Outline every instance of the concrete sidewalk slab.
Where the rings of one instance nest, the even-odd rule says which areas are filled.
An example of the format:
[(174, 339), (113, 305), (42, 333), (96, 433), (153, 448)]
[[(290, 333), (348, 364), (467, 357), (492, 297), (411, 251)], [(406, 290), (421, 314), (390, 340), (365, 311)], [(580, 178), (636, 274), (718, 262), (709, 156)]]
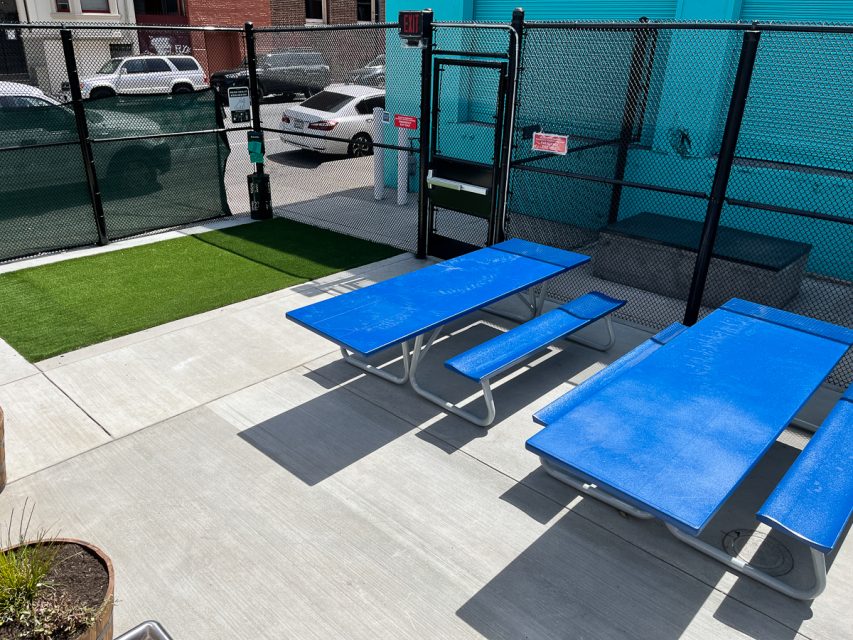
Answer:
[(0, 386), (19, 379), (38, 373), (37, 367), (30, 363), (22, 356), (4, 341), (0, 338)]
[(109, 441), (110, 436), (43, 375), (38, 374), (0, 385), (0, 404), (5, 414), (5, 437), (7, 473), (10, 482), (65, 460)]
[(118, 437), (166, 419), (232, 392), (288, 370), (337, 348), (322, 338), (287, 321), (284, 316), (287, 311), (327, 297), (330, 291), (363, 286), (420, 267), (420, 262), (404, 257), (329, 276), (310, 285), (302, 285), (264, 296), (262, 301), (250, 300), (95, 346), (40, 364), (49, 378), (72, 398), (112, 435)]

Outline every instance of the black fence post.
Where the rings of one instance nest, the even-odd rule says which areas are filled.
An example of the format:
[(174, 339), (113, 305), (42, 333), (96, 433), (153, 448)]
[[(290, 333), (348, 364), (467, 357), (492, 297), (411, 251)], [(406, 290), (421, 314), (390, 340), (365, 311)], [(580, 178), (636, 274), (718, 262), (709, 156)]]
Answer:
[(430, 158), (430, 139), (432, 70), (433, 28), (432, 20), (434, 15), (430, 8), (422, 12), (423, 48), (421, 54), (421, 85), (420, 138), (419, 142), (420, 156), (418, 215), (418, 232), (416, 257), (422, 259), (427, 258), (427, 238), (432, 224), (428, 197), (427, 184), (428, 167)]
[[(260, 142), (261, 152), (264, 153), (264, 134), (262, 127), (260, 108), (261, 98), (257, 74), (257, 59), (255, 39), (255, 35), (252, 22), (245, 22), (244, 29), (251, 108), (252, 130), (249, 134), (249, 141)], [(261, 161), (255, 163), (255, 172), (248, 177), (251, 217), (255, 219), (272, 219), (272, 209), (269, 176), (264, 173), (263, 155)]]
[(761, 32), (753, 29), (744, 32), (742, 46), (731, 99), (723, 134), (717, 165), (712, 186), (690, 288), (683, 323), (688, 326), (695, 324), (698, 319), (723, 205), (735, 154), (760, 38)]
[(498, 205), (498, 216), (492, 236), (489, 240), (489, 244), (500, 242), (506, 239), (506, 223), (508, 212), (509, 188), (512, 152), (514, 148), (514, 130), (521, 62), (523, 33), (524, 29), (524, 8), (513, 9), (509, 42), (506, 98), (507, 104), (504, 113), (502, 149), (501, 158), (501, 185), (502, 191)]
[[(620, 130), (620, 135), (614, 172), (614, 178), (618, 181), (624, 180), (626, 166), (629, 149), (634, 137), (634, 129), (640, 96), (642, 93), (643, 79), (645, 75), (645, 66), (647, 43), (649, 32), (645, 29), (637, 29), (634, 33), (634, 38), (625, 101)], [(617, 223), (622, 191), (622, 185), (618, 183), (613, 185), (608, 216), (608, 224)], [(648, 18), (642, 16), (640, 23), (648, 23)]]
[(75, 122), (80, 144), (89, 193), (95, 219), (99, 246), (109, 244), (101, 194), (98, 183), (92, 147), (87, 124), (81, 91), (78, 71), (72, 38), (72, 31), (63, 27), (60, 32), (70, 90)]

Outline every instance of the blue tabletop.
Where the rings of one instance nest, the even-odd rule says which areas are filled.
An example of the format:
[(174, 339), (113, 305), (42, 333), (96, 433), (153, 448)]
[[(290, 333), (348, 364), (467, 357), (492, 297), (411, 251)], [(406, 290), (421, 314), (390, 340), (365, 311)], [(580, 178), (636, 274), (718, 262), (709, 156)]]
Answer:
[[(287, 317), (341, 345), (366, 356), (396, 345), (537, 284), (589, 260), (587, 256), (522, 241), (509, 241), (505, 251), (502, 244), (474, 252), (289, 312)], [(547, 255), (549, 262), (529, 256)]]
[(530, 450), (692, 534), (697, 535), (749, 471), (753, 467), (853, 343), (853, 331), (735, 299), (621, 374), (531, 438), (526, 445)]

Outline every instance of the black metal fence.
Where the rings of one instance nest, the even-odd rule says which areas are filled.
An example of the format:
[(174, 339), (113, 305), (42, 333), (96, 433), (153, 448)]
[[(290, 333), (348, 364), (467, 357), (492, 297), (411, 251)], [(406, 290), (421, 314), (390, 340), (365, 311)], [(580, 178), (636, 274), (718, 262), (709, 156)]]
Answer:
[[(853, 116), (848, 97), (853, 94), (853, 27), (822, 25), (638, 23), (526, 23), (522, 32), (522, 49), (506, 233), (591, 254), (591, 263), (561, 280), (560, 295), (569, 299), (593, 287), (629, 301), (620, 314), (623, 319), (654, 330), (676, 321), (691, 323), (731, 297), (740, 297), (853, 327)], [(534, 130), (568, 136), (565, 155), (534, 151), (531, 138)], [(831, 376), (831, 382), (844, 386), (853, 380), (853, 358), (849, 355)]]
[[(417, 242), (417, 196), (418, 130), (398, 131), (359, 110), (385, 107), (386, 65), (393, 69), (406, 54), (398, 45), (385, 52), (388, 39), (397, 44), (396, 24), (347, 25), (343, 27), (251, 29), (79, 24), (66, 30), (55, 24), (15, 25), (26, 58), (25, 73), (0, 78), (8, 81), (0, 96), (0, 260), (95, 244), (154, 231), (252, 212), (246, 175), (263, 172), (270, 178), (274, 214), (414, 250)], [(297, 118), (301, 104), (321, 91), (365, 98), (336, 122), (316, 123), (311, 116)], [(391, 81), (401, 114), (421, 108), (419, 74), (405, 74)], [(249, 85), (250, 75), (256, 80), (251, 119), (232, 119), (227, 89)], [(251, 129), (265, 133), (265, 163), (255, 165), (248, 156), (246, 135)], [(287, 127), (288, 112), (303, 128)]]
[[(742, 297), (847, 326), (853, 322), (853, 26), (708, 23), (526, 23), (518, 12), (511, 25), (428, 24), (425, 50), (403, 48), (395, 24), (243, 29), (175, 27), (16, 25), (27, 67), (15, 77), (40, 91), (19, 103), (0, 95), (0, 203), (0, 260), (98, 242), (250, 211), (247, 174), (268, 175), (274, 214), (425, 254), (430, 232), (452, 237), (469, 244), (486, 244), (502, 237), (521, 237), (590, 254), (593, 261), (559, 281), (556, 295), (567, 299), (594, 288), (628, 300), (620, 318), (653, 330), (678, 320), (690, 323), (730, 297)], [(430, 133), (439, 152), (493, 164), (502, 184), (492, 222), (426, 204)], [(251, 117), (241, 120), (228, 108), (228, 87), (250, 85)], [(250, 129), (265, 134), (265, 163), (253, 164), (246, 149)], [(565, 154), (534, 149), (535, 132), (565, 137)], [(335, 95), (359, 97), (352, 110), (321, 118), (314, 107), (333, 113)], [(849, 356), (831, 377), (840, 386), (853, 380), (853, 357)], [(433, 57), (449, 60), (490, 60), (500, 65), (441, 65), (433, 78)], [(414, 130), (376, 120), (396, 115), (416, 117)], [(169, 83), (150, 86), (158, 71)], [(500, 83), (505, 102), (493, 104)]]

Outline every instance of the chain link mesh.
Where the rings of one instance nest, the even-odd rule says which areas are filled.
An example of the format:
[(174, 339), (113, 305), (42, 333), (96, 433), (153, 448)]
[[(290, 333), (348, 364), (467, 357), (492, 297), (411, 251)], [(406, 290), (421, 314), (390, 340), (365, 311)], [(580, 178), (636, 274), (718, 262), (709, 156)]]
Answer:
[[(531, 23), (524, 31), (507, 223), (507, 234), (590, 254), (592, 263), (562, 278), (554, 290), (567, 300), (594, 288), (629, 301), (617, 316), (655, 331), (683, 317), (737, 69), (743, 35), (739, 30), (684, 28), (631, 29), (627, 24), (604, 28), (544, 28)], [(848, 106), (853, 84), (853, 34), (766, 30), (762, 35), (701, 312), (701, 316), (735, 295), (844, 325), (853, 326), (853, 227), (849, 223), (853, 210), (853, 113)], [(534, 131), (568, 135), (568, 152), (564, 155), (536, 152), (531, 145)], [(841, 387), (853, 380), (853, 361), (849, 355), (829, 378)]]
[[(0, 195), (4, 204), (0, 209), (0, 260), (72, 247), (94, 244), (98, 239), (74, 115), (70, 110), (59, 106), (60, 88), (68, 80), (58, 30), (30, 29), (19, 31), (22, 48), (31, 64), (29, 74), (25, 65), (18, 68), (14, 84), (4, 82), (0, 100)], [(10, 87), (19, 87), (20, 91), (10, 91)], [(45, 92), (39, 91), (38, 79)], [(51, 63), (48, 74), (48, 59)]]
[[(271, 177), (272, 201), (276, 215), (414, 251), (417, 243), (417, 201), (416, 188), (419, 162), (418, 129), (397, 129), (392, 122), (375, 122), (373, 108), (387, 109), (390, 113), (420, 117), (420, 51), (402, 48), (396, 27), (378, 24), (369, 28), (338, 29), (266, 30), (256, 34), (259, 81), (265, 94), (260, 108), (267, 152), (266, 169)], [(376, 191), (377, 162), (380, 187)]]
[[(749, 280), (732, 285), (733, 276), (720, 270), (709, 279), (702, 302), (709, 307), (725, 296), (734, 294), (844, 326), (853, 327), (853, 110), (849, 101), (853, 91), (853, 34), (780, 32), (768, 31), (761, 35), (731, 178), (721, 219), (721, 228), (746, 232), (738, 237), (738, 257), (767, 265), (776, 259), (772, 269), (752, 269), (746, 274)], [(853, 380), (853, 353), (848, 353), (828, 379), (842, 387)], [(778, 211), (774, 207), (799, 211)], [(751, 206), (737, 206), (740, 201)]]

